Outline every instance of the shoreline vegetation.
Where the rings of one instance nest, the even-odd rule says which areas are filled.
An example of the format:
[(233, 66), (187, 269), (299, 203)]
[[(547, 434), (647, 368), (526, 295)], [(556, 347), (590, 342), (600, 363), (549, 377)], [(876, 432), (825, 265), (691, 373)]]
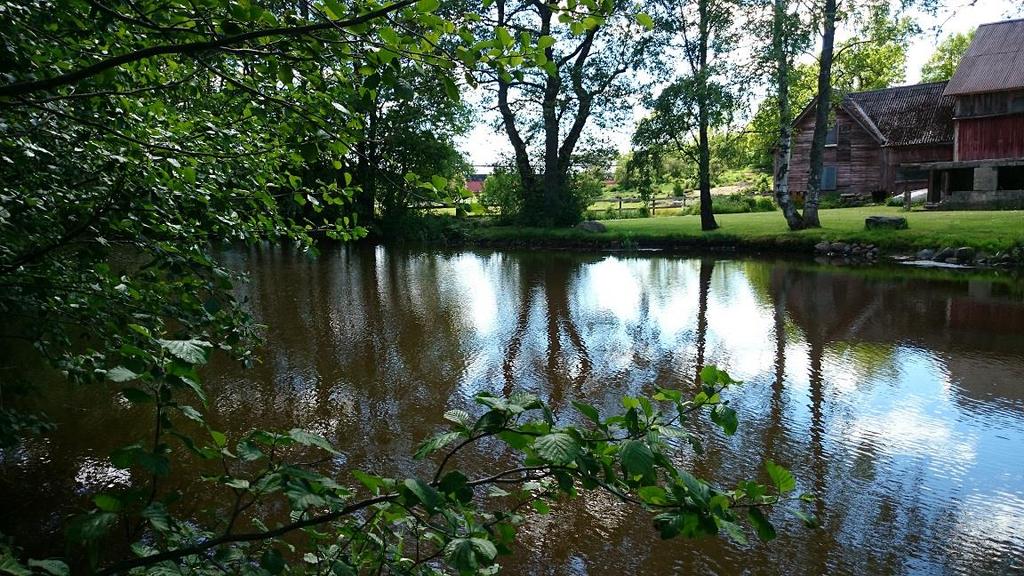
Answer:
[[(715, 215), (722, 227), (712, 232), (701, 232), (699, 215), (672, 216), (600, 221), (608, 229), (603, 232), (592, 232), (579, 228), (546, 228), (515, 225), (469, 225), (456, 237), (447, 237), (448, 242), (493, 247), (529, 247), (563, 249), (701, 249), (802, 254), (815, 254), (815, 246), (823, 242), (840, 242), (875, 246), (885, 255), (914, 255), (918, 250), (969, 247), (981, 254), (992, 256), (1010, 253), (1024, 246), (1024, 211), (904, 211), (897, 207), (872, 206), (854, 208), (826, 209), (821, 211), (822, 228), (789, 231), (778, 212), (759, 212)], [(866, 230), (864, 222), (868, 216), (901, 216), (907, 218), (908, 230)]]

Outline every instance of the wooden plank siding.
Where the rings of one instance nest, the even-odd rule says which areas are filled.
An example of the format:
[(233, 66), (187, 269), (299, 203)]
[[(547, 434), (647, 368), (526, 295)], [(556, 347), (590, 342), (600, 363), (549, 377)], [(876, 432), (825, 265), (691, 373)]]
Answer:
[(885, 158), (883, 164), (883, 173), (884, 189), (891, 195), (911, 190), (923, 189), (928, 187), (928, 172), (921, 170), (912, 170), (901, 168), (901, 164), (946, 161), (953, 161), (953, 143), (940, 144), (888, 147), (883, 148)]
[[(825, 147), (824, 165), (835, 165), (837, 170), (835, 193), (844, 194), (850, 193), (867, 196), (884, 185), (882, 178), (882, 152), (878, 142), (847, 113), (839, 108), (835, 114), (838, 130), (837, 145)], [(793, 138), (790, 178), (790, 190), (799, 198), (806, 192), (809, 166), (809, 157), (814, 128), (814, 113), (805, 113), (795, 126)]]
[(1024, 158), (1024, 114), (1015, 115), (956, 119), (958, 161), (1020, 158)]

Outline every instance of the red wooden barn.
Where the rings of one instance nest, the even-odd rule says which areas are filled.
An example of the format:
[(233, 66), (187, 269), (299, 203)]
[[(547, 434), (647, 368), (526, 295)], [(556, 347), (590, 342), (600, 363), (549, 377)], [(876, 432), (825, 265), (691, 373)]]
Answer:
[[(904, 191), (926, 188), (928, 181), (928, 172), (917, 168), (902, 167), (906, 163), (952, 160), (954, 135), (952, 119), (953, 99), (943, 96), (946, 82), (938, 82), (847, 94), (833, 112), (834, 120), (827, 133), (822, 178), (822, 192), (834, 192), (848, 198), (875, 196), (879, 199)], [(806, 190), (811, 142), (813, 136), (815, 106), (813, 102), (795, 119), (790, 174), (790, 190), (799, 198)]]
[(930, 174), (928, 200), (931, 205), (941, 207), (1024, 207), (1024, 19), (985, 24), (979, 27), (970, 46), (944, 91), (945, 96), (954, 99), (953, 123), (955, 144), (952, 161), (924, 163), (907, 168), (928, 170)]
[[(1024, 208), (1024, 18), (979, 26), (951, 81), (848, 94), (835, 108), (827, 139), (822, 176), (822, 192), (836, 192), (845, 197), (880, 197), (928, 187), (928, 207), (956, 208), (987, 207)], [(799, 198), (806, 190), (810, 148), (814, 127), (814, 102), (795, 119), (790, 174), (790, 190)]]

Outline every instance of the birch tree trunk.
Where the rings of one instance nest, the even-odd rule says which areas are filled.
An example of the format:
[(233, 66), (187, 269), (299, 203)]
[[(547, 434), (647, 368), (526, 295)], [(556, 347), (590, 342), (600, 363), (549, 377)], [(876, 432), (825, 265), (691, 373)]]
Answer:
[(783, 213), (790, 230), (798, 230), (803, 228), (803, 219), (793, 204), (789, 191), (789, 176), (792, 148), (792, 126), (793, 118), (789, 95), (789, 56), (786, 46), (786, 36), (787, 0), (775, 0), (773, 22), (773, 54), (776, 65), (777, 99), (779, 112), (779, 129), (773, 187), (776, 201)]

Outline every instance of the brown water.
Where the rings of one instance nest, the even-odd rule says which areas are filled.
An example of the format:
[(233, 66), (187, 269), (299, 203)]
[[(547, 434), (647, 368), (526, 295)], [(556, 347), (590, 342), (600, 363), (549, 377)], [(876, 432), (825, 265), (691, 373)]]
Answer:
[[(501, 252), (424, 252), (366, 248), (331, 251), (315, 262), (276, 249), (229, 253), (231, 263), (252, 273), (244, 292), (258, 321), (269, 326), (261, 364), (250, 371), (219, 358), (204, 371), (218, 427), (234, 433), (259, 428), (309, 427), (338, 442), (345, 454), (332, 464), (343, 478), (351, 466), (399, 476), (419, 467), (410, 457), (419, 441), (439, 428), (444, 410), (469, 406), (475, 392), (531, 389), (567, 416), (570, 401), (578, 398), (612, 411), (622, 395), (640, 393), (654, 384), (687, 387), (701, 363), (716, 363), (747, 383), (730, 396), (742, 419), (737, 435), (728, 439), (707, 428), (708, 456), (691, 459), (698, 471), (724, 484), (757, 475), (760, 461), (769, 457), (792, 468), (802, 490), (818, 493), (822, 529), (808, 530), (778, 514), (782, 536), (775, 543), (740, 546), (719, 539), (661, 542), (644, 512), (601, 498), (564, 503), (523, 530), (517, 554), (504, 562), (508, 574), (1024, 574), (1024, 285), (984, 280), (932, 279), (897, 273), (861, 272), (774, 261), (692, 259), (672, 256)], [(61, 426), (55, 434), (0, 456), (0, 528), (33, 550), (58, 550), (62, 517), (83, 507), (89, 491), (128, 480), (106, 466), (103, 456), (126, 439), (146, 434), (148, 420), (135, 417), (101, 389), (56, 388), (42, 405)], [(481, 454), (466, 467), (482, 470), (502, 454)], [(187, 500), (203, 500), (203, 488), (185, 487)]]

